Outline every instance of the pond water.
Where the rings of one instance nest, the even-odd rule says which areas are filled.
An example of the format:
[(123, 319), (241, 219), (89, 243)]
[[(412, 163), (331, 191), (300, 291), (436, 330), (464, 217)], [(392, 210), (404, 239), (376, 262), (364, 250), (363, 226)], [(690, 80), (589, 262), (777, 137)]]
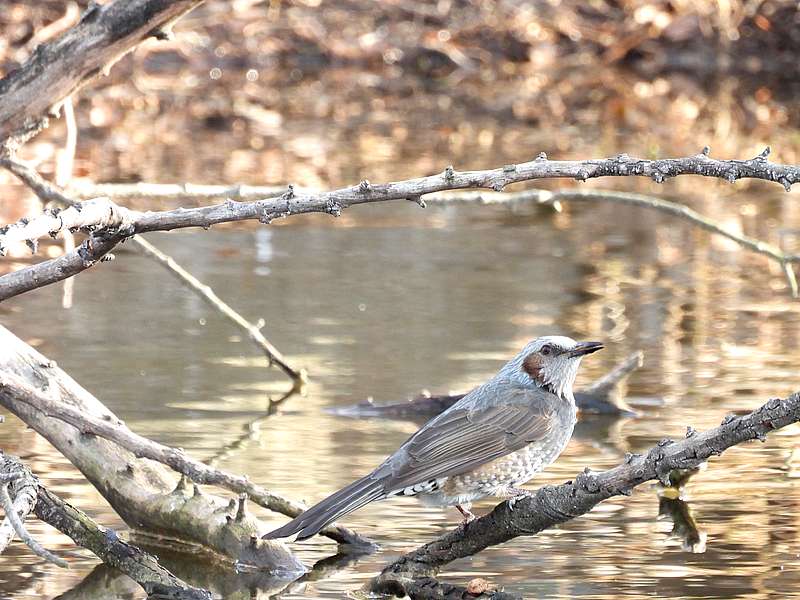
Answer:
[[(548, 208), (430, 204), (424, 211), (410, 201), (348, 209), (340, 218), (302, 216), (265, 227), (245, 225), (148, 236), (249, 319), (266, 319), (265, 333), (291, 363), (310, 372), (310, 385), (266, 417), (270, 397), (278, 398), (289, 385), (242, 334), (156, 264), (123, 246), (114, 260), (77, 277), (73, 308), (62, 310), (60, 284), (0, 304), (0, 322), (59, 364), (139, 433), (185, 450), (293, 498), (317, 501), (370, 470), (418, 428), (407, 421), (341, 418), (330, 411), (372, 398), (377, 402), (398, 402), (426, 388), (434, 393), (463, 391), (483, 381), (533, 337), (552, 333), (606, 342), (606, 350), (584, 360), (577, 388), (603, 375), (635, 350), (644, 351), (644, 366), (629, 377), (622, 391), (639, 416), (622, 419), (585, 415), (564, 455), (528, 487), (570, 479), (587, 466), (600, 471), (666, 437), (716, 426), (727, 413), (746, 411), (800, 389), (800, 301), (792, 300), (778, 266), (664, 215), (609, 204), (583, 203), (557, 213)], [(530, 159), (544, 149), (555, 158), (696, 153), (705, 144), (745, 159), (771, 140), (779, 161), (796, 162), (797, 129), (785, 107), (770, 107), (754, 122), (734, 98), (741, 90), (735, 80), (704, 86), (679, 78), (642, 82), (605, 74), (589, 107), (561, 104), (537, 78), (546, 111), (561, 106), (565, 121), (538, 120), (521, 84), (514, 95), (501, 86), (440, 82), (423, 92), (397, 77), (391, 82), (335, 70), (267, 91), (235, 69), (186, 92), (201, 108), (164, 100), (165, 83), (145, 78), (137, 53), (126, 93), (150, 98), (137, 106), (103, 89), (77, 105), (80, 134), (76, 172), (100, 181), (138, 180), (342, 186), (366, 177), (375, 182), (431, 174), (451, 163), (460, 168), (488, 168)], [(691, 478), (675, 511), (689, 511), (698, 531), (693, 549), (672, 533), (674, 524), (656, 486), (644, 485), (631, 496), (608, 500), (583, 518), (448, 565), (440, 578), (462, 584), (477, 576), (529, 598), (800, 598), (800, 454), (795, 455), (796, 425), (756, 443), (736, 447)], [(228, 598), (269, 597), (300, 598), (357, 596), (360, 586), (396, 556), (440, 535), (459, 521), (456, 511), (423, 507), (411, 498), (368, 505), (342, 522), (380, 543), (380, 552), (354, 560), (330, 558), (337, 549), (326, 537), (291, 545), (313, 574), (296, 584), (243, 580), (184, 559), (166, 562), (181, 576)], [(662, 194), (685, 202), (729, 227), (797, 251), (798, 193), (762, 183), (728, 183), (682, 178), (659, 186), (648, 181), (604, 181), (604, 187)], [(29, 528), (44, 544), (69, 558), (69, 572), (42, 563), (18, 543), (0, 559), (0, 596), (19, 598), (84, 598), (143, 597), (131, 580), (107, 570), (53, 529), (33, 520)], [(125, 529), (119, 518), (60, 454), (11, 415), (0, 428), (0, 449), (20, 456), (51, 488), (106, 525)], [(60, 123), (35, 143), (60, 144)], [(287, 519), (255, 509), (272, 527)], [(494, 505), (488, 500), (475, 506), (479, 514)]]
[[(95, 393), (136, 431), (209, 460), (231, 444), (220, 465), (287, 495), (315, 502), (369, 470), (417, 428), (412, 422), (339, 418), (326, 411), (365, 400), (399, 401), (425, 388), (435, 392), (464, 390), (486, 378), (531, 337), (553, 332), (606, 341), (608, 349), (584, 361), (578, 386), (601, 376), (632, 351), (644, 350), (645, 365), (631, 376), (625, 391), (640, 417), (613, 419), (587, 416), (563, 456), (531, 485), (564, 481), (590, 465), (594, 470), (614, 466), (627, 452), (642, 451), (666, 435), (682, 437), (688, 424), (700, 429), (716, 425), (728, 412), (747, 410), (800, 388), (798, 338), (800, 310), (762, 259), (717, 245), (683, 225), (646, 212), (626, 211), (623, 226), (615, 224), (614, 207), (575, 207), (568, 217), (536, 209), (511, 211), (501, 207), (419, 208), (411, 203), (360, 208), (352, 222), (302, 218), (281, 227), (225, 229), (151, 236), (153, 240), (250, 318), (266, 317), (266, 335), (296, 364), (308, 368), (312, 381), (304, 396), (290, 397), (275, 416), (263, 417), (270, 396), (277, 397), (287, 385), (247, 340), (157, 265), (123, 248), (115, 261), (83, 274), (76, 283), (74, 308), (62, 311), (58, 286), (40, 290), (2, 306), (2, 323), (31, 342)], [(800, 596), (800, 533), (798, 520), (800, 459), (791, 457), (797, 429), (791, 426), (761, 442), (734, 448), (691, 479), (684, 493), (705, 541), (704, 553), (690, 553), (671, 533), (673, 521), (659, 517), (658, 489), (644, 485), (630, 498), (611, 499), (586, 516), (531, 538), (521, 538), (448, 566), (441, 577), (459, 583), (479, 575), (527, 597), (651, 597), (698, 598)], [(401, 499), (369, 505), (343, 521), (381, 543), (382, 551), (286, 591), (284, 597), (339, 597), (356, 589), (392, 557), (438, 535), (457, 522), (457, 514)], [(107, 597), (138, 592), (104, 571), (70, 592), (97, 563), (83, 553), (74, 556), (68, 573), (42, 564), (16, 545), (0, 564), (1, 587), (13, 597)], [(0, 430), (3, 449), (20, 455), (51, 487), (106, 524), (122, 528), (120, 520), (56, 451), (11, 416)], [(292, 545), (309, 567), (336, 552), (327, 538)], [(30, 529), (49, 546), (67, 550), (69, 542), (35, 520)], [(250, 594), (245, 585), (236, 592), (226, 587), (228, 598)], [(204, 583), (223, 590), (222, 576)], [(275, 526), (286, 519), (264, 514)], [(732, 207), (751, 199), (728, 199)]]

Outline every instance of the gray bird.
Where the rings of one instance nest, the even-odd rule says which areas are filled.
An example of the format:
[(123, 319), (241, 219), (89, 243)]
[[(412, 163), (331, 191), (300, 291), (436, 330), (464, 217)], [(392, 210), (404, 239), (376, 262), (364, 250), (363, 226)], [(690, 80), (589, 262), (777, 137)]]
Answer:
[(371, 502), (395, 496), (417, 496), (425, 503), (443, 506), (455, 506), (468, 522), (475, 517), (469, 511), (472, 501), (489, 496), (508, 498), (529, 493), (517, 488), (554, 461), (566, 446), (573, 433), (577, 411), (572, 388), (582, 356), (601, 350), (602, 342), (578, 342), (564, 336), (545, 336), (530, 342), (490, 380), (474, 389), (455, 404), (428, 422), (371, 473), (326, 498), (285, 525), (265, 535), (266, 540), (296, 535), (298, 540), (309, 538), (333, 521)]

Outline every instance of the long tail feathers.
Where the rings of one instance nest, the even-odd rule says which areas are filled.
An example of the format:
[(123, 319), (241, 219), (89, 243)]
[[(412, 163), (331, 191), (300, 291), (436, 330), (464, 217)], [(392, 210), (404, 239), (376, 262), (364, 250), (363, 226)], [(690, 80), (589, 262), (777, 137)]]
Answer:
[(297, 541), (306, 539), (314, 535), (330, 523), (343, 516), (352, 512), (373, 501), (386, 496), (381, 481), (368, 476), (358, 480), (318, 503), (301, 514), (285, 525), (263, 536), (264, 540), (288, 537), (298, 534)]

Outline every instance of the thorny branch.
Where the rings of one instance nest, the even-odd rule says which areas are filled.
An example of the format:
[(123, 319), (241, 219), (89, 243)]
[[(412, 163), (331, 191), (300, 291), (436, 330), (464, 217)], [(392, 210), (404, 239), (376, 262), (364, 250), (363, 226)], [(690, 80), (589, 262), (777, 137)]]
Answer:
[[(30, 220), (24, 219), (0, 231), (0, 252), (11, 243), (25, 241), (34, 250), (38, 239), (48, 234), (55, 235), (63, 228), (87, 232), (91, 236), (75, 251), (54, 259), (24, 268), (0, 277), (0, 301), (73, 275), (93, 265), (118, 243), (137, 233), (193, 227), (208, 228), (215, 224), (245, 220), (258, 220), (263, 223), (292, 215), (319, 212), (338, 216), (342, 210), (352, 205), (393, 200), (411, 200), (425, 206), (422, 196), (438, 192), (471, 188), (484, 188), (499, 191), (508, 184), (544, 178), (571, 177), (580, 180), (604, 176), (649, 176), (660, 183), (666, 177), (688, 174), (718, 177), (731, 181), (741, 178), (755, 178), (781, 182), (788, 190), (800, 177), (800, 167), (771, 163), (767, 158), (770, 149), (749, 160), (718, 160), (710, 158), (705, 148), (700, 154), (683, 158), (654, 160), (638, 159), (622, 155), (613, 158), (582, 161), (550, 161), (543, 155), (533, 161), (486, 171), (457, 172), (449, 166), (442, 174), (373, 186), (366, 180), (357, 185), (329, 192), (300, 191), (290, 186), (281, 196), (253, 201), (239, 202), (229, 199), (221, 204), (196, 208), (178, 208), (173, 210), (140, 212), (122, 208), (107, 198), (97, 198), (55, 214), (52, 210)], [(532, 190), (503, 195), (474, 194), (451, 199), (443, 194), (440, 201), (520, 202), (526, 199), (557, 206), (560, 201), (610, 201), (654, 209), (688, 221), (713, 233), (727, 237), (743, 247), (780, 263), (794, 297), (798, 296), (798, 287), (791, 263), (800, 262), (800, 255), (790, 255), (767, 243), (729, 231), (684, 205), (643, 195), (609, 192), (565, 190), (557, 192)]]
[[(43, 395), (19, 377), (8, 373), (0, 372), (0, 389), (10, 392), (17, 399), (47, 416), (66, 422), (83, 433), (94, 435), (111, 441), (134, 454), (137, 458), (147, 458), (161, 463), (184, 475), (197, 484), (217, 485), (239, 494), (245, 494), (254, 502), (266, 508), (291, 517), (297, 516), (306, 509), (304, 505), (275, 494), (251, 482), (247, 478), (213, 468), (189, 456), (181, 450), (156, 443), (129, 430), (121, 420), (104, 420), (82, 413), (66, 404), (55, 402)], [(334, 524), (324, 529), (321, 533), (340, 543), (348, 543), (366, 547), (374, 545), (370, 541), (349, 529)]]
[(785, 399), (772, 399), (756, 410), (744, 416), (727, 415), (719, 427), (699, 433), (690, 428), (685, 439), (676, 442), (666, 438), (643, 455), (628, 455), (624, 463), (606, 471), (594, 473), (588, 468), (573, 480), (557, 486), (545, 486), (528, 496), (499, 504), (490, 513), (431, 542), (401, 557), (387, 567), (370, 585), (373, 591), (397, 593), (413, 580), (434, 575), (442, 566), (457, 559), (473, 555), (488, 547), (506, 542), (518, 536), (534, 534), (587, 513), (599, 503), (616, 495), (630, 495), (635, 487), (649, 480), (659, 480), (666, 485), (671, 471), (678, 469), (690, 469), (731, 447), (750, 440), (765, 440), (767, 434), (800, 420), (800, 391)]

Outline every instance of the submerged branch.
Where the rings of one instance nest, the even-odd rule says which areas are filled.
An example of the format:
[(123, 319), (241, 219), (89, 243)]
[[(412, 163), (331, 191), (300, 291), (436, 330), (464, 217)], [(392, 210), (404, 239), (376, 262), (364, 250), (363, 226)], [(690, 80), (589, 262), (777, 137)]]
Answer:
[(720, 426), (702, 433), (689, 429), (686, 438), (677, 442), (666, 438), (644, 455), (628, 455), (624, 463), (606, 471), (594, 473), (587, 469), (573, 480), (557, 486), (544, 486), (528, 496), (499, 504), (490, 513), (431, 542), (401, 557), (387, 567), (370, 585), (373, 591), (395, 592), (413, 580), (434, 575), (441, 567), (457, 559), (474, 555), (488, 547), (506, 542), (518, 536), (534, 534), (587, 513), (602, 501), (617, 495), (630, 495), (634, 487), (650, 480), (659, 480), (667, 484), (673, 469), (690, 469), (731, 447), (750, 440), (764, 440), (768, 433), (800, 420), (800, 391), (783, 400), (773, 399), (745, 416), (727, 416)]
[[(229, 199), (221, 204), (196, 208), (178, 208), (173, 210), (140, 212), (122, 208), (107, 198), (95, 198), (56, 214), (51, 211), (31, 219), (25, 219), (0, 230), (0, 252), (12, 242), (26, 241), (33, 251), (38, 239), (46, 235), (56, 235), (62, 228), (81, 230), (91, 235), (76, 251), (57, 258), (27, 267), (0, 277), (0, 301), (65, 278), (91, 266), (117, 243), (139, 233), (194, 227), (208, 228), (216, 224), (255, 219), (266, 224), (292, 215), (319, 212), (337, 216), (345, 209), (353, 205), (394, 200), (411, 200), (424, 207), (423, 196), (438, 192), (473, 188), (500, 191), (508, 184), (545, 178), (569, 177), (582, 181), (593, 177), (614, 176), (648, 176), (661, 183), (666, 177), (691, 174), (722, 178), (732, 182), (741, 178), (755, 178), (781, 182), (788, 190), (800, 177), (800, 167), (770, 163), (766, 151), (749, 160), (716, 160), (703, 153), (685, 158), (650, 160), (633, 158), (623, 155), (614, 158), (580, 161), (552, 161), (543, 156), (533, 161), (490, 170), (460, 172), (448, 167), (442, 174), (396, 182), (374, 185), (365, 180), (359, 184), (328, 192), (302, 191), (291, 186), (279, 197), (239, 202)], [(607, 192), (565, 190), (558, 192), (533, 190), (494, 198), (489, 201), (520, 202), (527, 197), (542, 203), (554, 204), (559, 201), (603, 200), (655, 209), (686, 220), (713, 233), (725, 236), (745, 248), (766, 256), (781, 264), (794, 296), (798, 293), (794, 273), (789, 263), (800, 261), (800, 256), (786, 254), (770, 244), (729, 231), (683, 205), (643, 195)], [(445, 194), (436, 201), (448, 201)], [(482, 194), (472, 194), (479, 202)]]

